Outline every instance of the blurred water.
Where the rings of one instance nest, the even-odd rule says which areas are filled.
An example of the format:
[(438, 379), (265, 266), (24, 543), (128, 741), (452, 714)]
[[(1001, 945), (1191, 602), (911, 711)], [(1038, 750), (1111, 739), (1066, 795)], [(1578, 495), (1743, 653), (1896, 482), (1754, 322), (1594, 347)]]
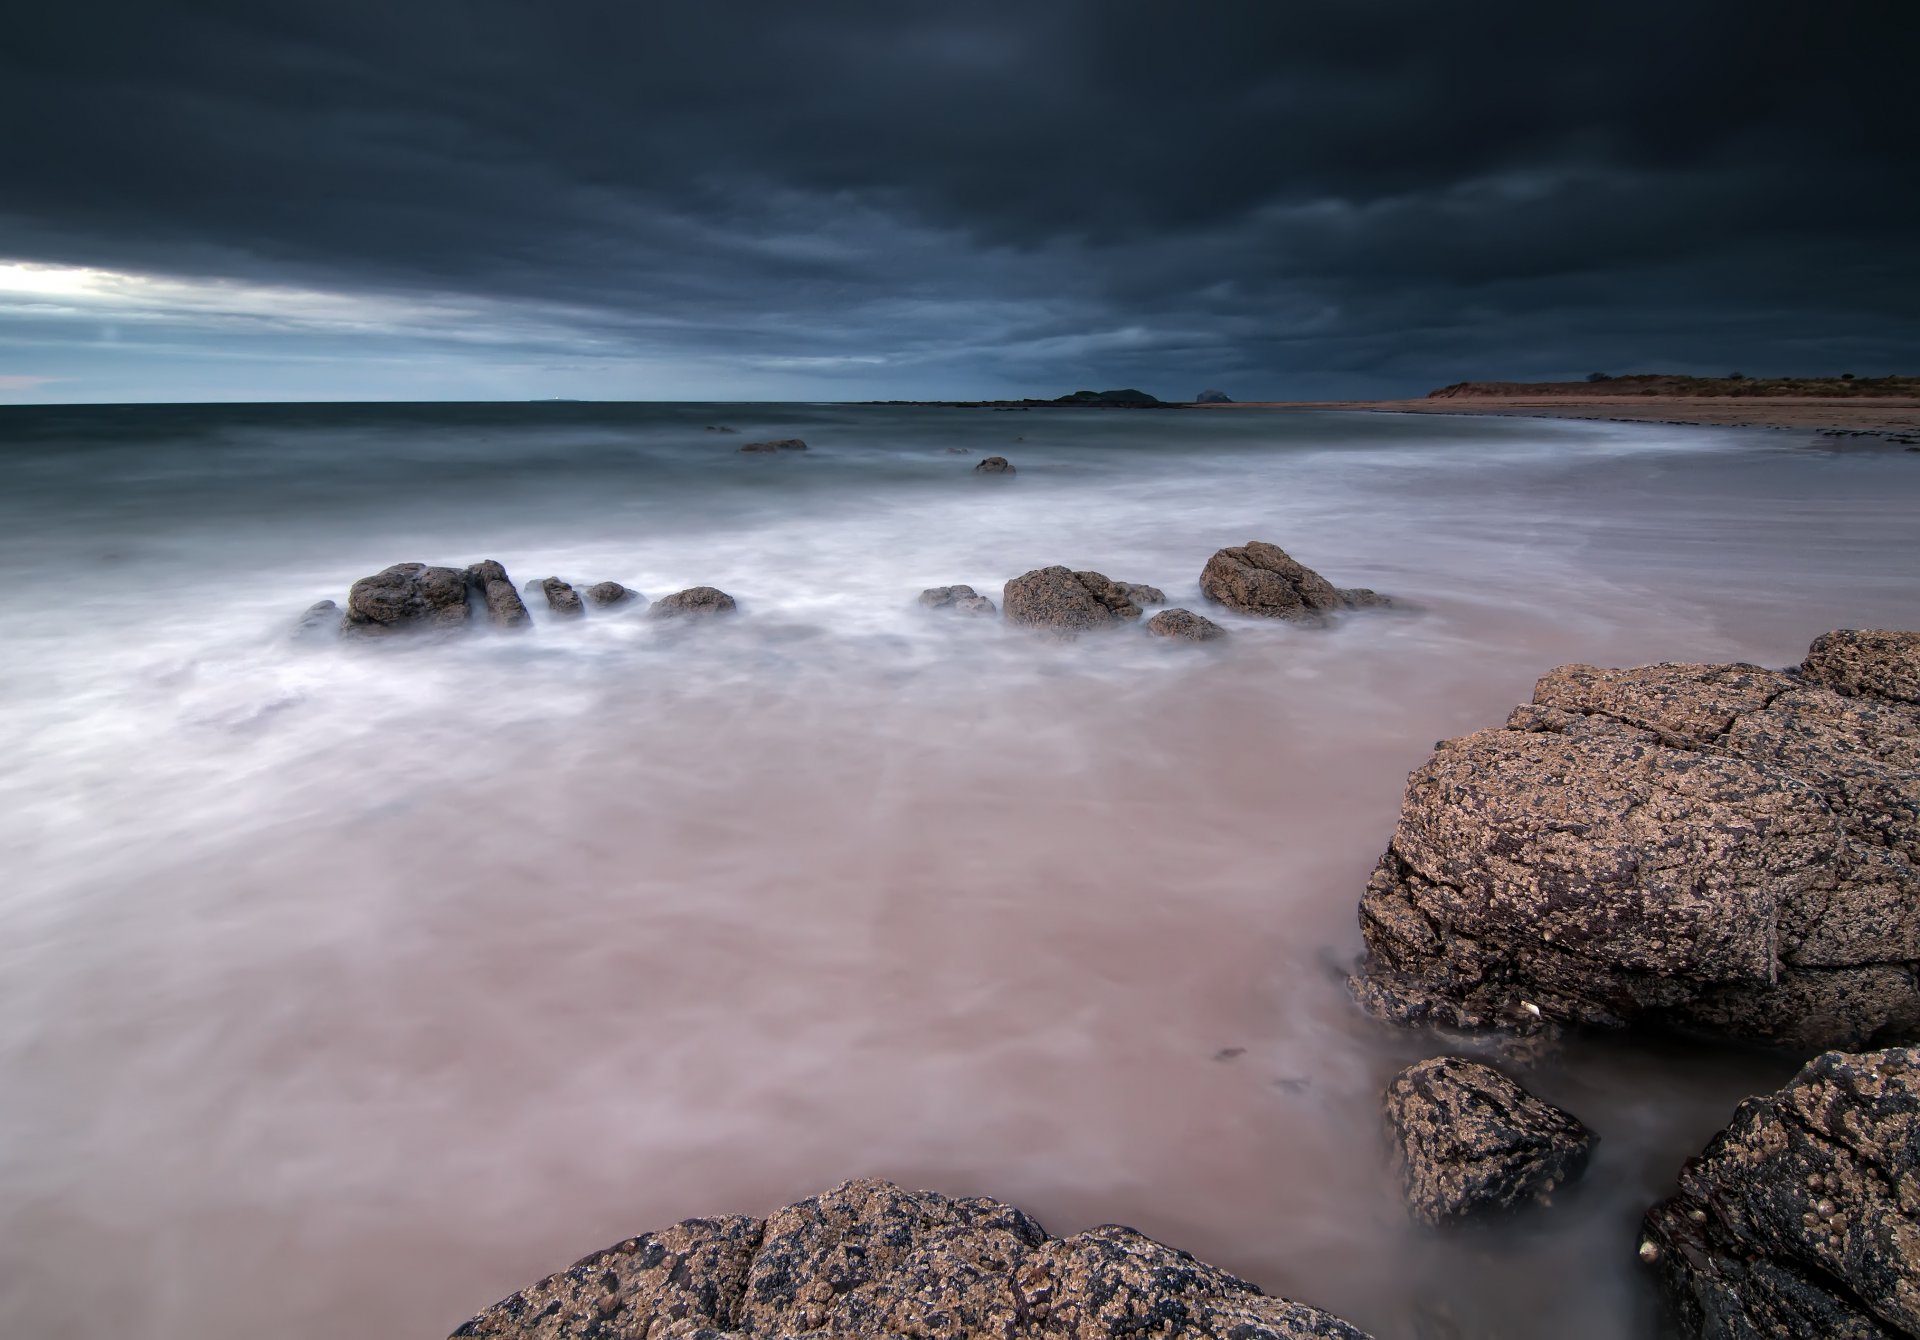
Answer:
[[(1392, 1070), (1437, 1048), (1356, 1017), (1339, 982), (1358, 947), (1353, 906), (1393, 822), (1404, 777), (1437, 738), (1496, 722), (1553, 663), (1735, 658), (1787, 665), (1825, 628), (1919, 624), (1920, 457), (1816, 450), (1803, 435), (1518, 420), (1258, 412), (983, 411), (786, 405), (565, 405), (0, 409), (0, 1334), (39, 1337), (436, 1336), (499, 1295), (619, 1237), (696, 1213), (764, 1210), (858, 1174), (1015, 1201), (1058, 1232), (1118, 1219), (1387, 1335), (1620, 1337), (1653, 1331), (1658, 1313), (1633, 1261), (1634, 1221), (1744, 1094), (1782, 1081), (1794, 1058), (1583, 1042), (1529, 1078), (1602, 1133), (1595, 1172), (1553, 1209), (1454, 1235), (1408, 1227), (1386, 1164), (1376, 1096)], [(1269, 538), (1340, 583), (1389, 591), (1408, 605), (1315, 631), (1232, 618), (1226, 648), (1168, 647), (1131, 633), (1061, 645), (918, 610), (917, 591), (1061, 562), (1159, 586), (1190, 607), (1208, 553)], [(303, 644), (287, 633), (302, 608), (393, 562), (487, 558), (529, 579), (619, 580), (651, 597), (703, 582), (734, 593), (744, 613), (728, 624), (673, 629), (620, 610), (562, 623), (448, 643)], [(743, 457), (741, 441), (797, 435), (811, 451)], [(1013, 479), (970, 473), (987, 453), (1014, 459)]]

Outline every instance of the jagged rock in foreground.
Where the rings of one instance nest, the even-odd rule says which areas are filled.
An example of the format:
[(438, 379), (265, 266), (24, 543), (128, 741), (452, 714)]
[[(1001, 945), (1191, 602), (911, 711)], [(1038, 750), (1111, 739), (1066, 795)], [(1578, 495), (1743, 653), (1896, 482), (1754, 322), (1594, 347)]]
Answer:
[(1362, 1332), (1315, 1308), (1261, 1294), (1257, 1287), (1124, 1227), (1108, 1226), (1063, 1239), (1050, 1238), (1034, 1220), (1013, 1207), (986, 1198), (954, 1199), (871, 1180), (857, 1180), (759, 1219), (738, 1216), (693, 1220), (627, 1240), (496, 1304), (453, 1333), (488, 1340), (652, 1340), (656, 1338), (858, 1340), (912, 1336), (924, 1340), (1106, 1340), (1130, 1336), (1233, 1340), (1367, 1340)]
[(1147, 632), (1154, 637), (1198, 641), (1216, 640), (1227, 637), (1227, 631), (1209, 619), (1182, 608), (1173, 608), (1156, 613), (1145, 625)]
[(997, 608), (990, 599), (979, 595), (968, 584), (924, 589), (918, 598), (918, 603), (926, 608), (982, 617), (997, 616)]
[(1408, 1203), (1414, 1218), (1432, 1225), (1484, 1209), (1507, 1209), (1529, 1200), (1540, 1199), (1583, 1173), (1595, 1138), (1574, 1116), (1537, 1098), (1493, 1068), (1459, 1057), (1447, 1056), (1421, 1062), (1396, 1075), (1387, 1088), (1384, 1103), (1394, 1134)]
[(1648, 1211), (1639, 1256), (1656, 1267), (1687, 1334), (1721, 1340), (1792, 1340), (1813, 1336), (1868, 1340), (1920, 1336), (1920, 1051), (1908, 1048), (1861, 1054), (1829, 1052), (1813, 1060), (1781, 1091), (1742, 1103), (1729, 1126), (1682, 1170), (1678, 1195)]
[(604, 581), (588, 587), (584, 593), (587, 601), (598, 607), (607, 607), (623, 603), (637, 595), (637, 594), (616, 581)]
[(1089, 571), (1074, 572), (1060, 565), (1030, 571), (1005, 583), (1002, 605), (1008, 622), (1070, 633), (1137, 620), (1143, 611), (1128, 595), (1131, 584), (1114, 582), (1101, 573)]
[(1885, 630), (1841, 630), (1818, 637), (1811, 646), (1801, 668), (1807, 678), (1831, 688), (1842, 695), (1878, 697), (1909, 704), (1920, 704), (1920, 632)]
[(689, 617), (707, 617), (734, 612), (737, 604), (729, 594), (709, 586), (697, 586), (668, 595), (653, 603), (647, 612), (648, 617), (662, 619)]
[(579, 595), (570, 584), (557, 577), (551, 577), (541, 580), (538, 584), (552, 612), (563, 617), (574, 617), (584, 614), (584, 606)]
[(1201, 589), (1208, 598), (1241, 613), (1306, 622), (1322, 622), (1328, 614), (1342, 609), (1389, 604), (1387, 599), (1366, 588), (1337, 588), (1321, 575), (1299, 563), (1278, 546), (1260, 541), (1251, 541), (1245, 545), (1220, 549), (1207, 561), (1200, 578)]
[(739, 447), (738, 451), (745, 453), (771, 453), (785, 451), (803, 451), (809, 449), (803, 439), (784, 439), (749, 442)]
[(985, 458), (974, 466), (975, 473), (1006, 474), (1012, 474), (1017, 472), (1015, 468), (1005, 457), (996, 455)]
[[(1906, 1040), (1920, 1033), (1920, 707), (1871, 690), (1910, 683), (1920, 666), (1920, 641), (1907, 634), (1843, 632), (1823, 636), (1800, 674), (1743, 665), (1658, 665), (1617, 671), (1567, 665), (1548, 673), (1504, 727), (1445, 742), (1410, 778), (1398, 827), (1360, 905), (1368, 959), (1353, 985), (1362, 1004), (1386, 1019), (1470, 1027), (1529, 1026), (1541, 1021), (1611, 1026), (1648, 1022), (1815, 1048)], [(1849, 698), (1818, 681), (1833, 674), (1858, 692)]]

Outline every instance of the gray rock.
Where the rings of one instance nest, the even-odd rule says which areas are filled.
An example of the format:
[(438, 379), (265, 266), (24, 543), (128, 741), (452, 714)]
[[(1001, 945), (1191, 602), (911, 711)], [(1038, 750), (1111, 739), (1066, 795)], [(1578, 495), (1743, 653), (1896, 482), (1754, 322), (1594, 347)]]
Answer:
[(608, 607), (621, 604), (635, 597), (637, 593), (615, 581), (604, 581), (588, 587), (584, 593), (586, 600), (597, 607)]
[(809, 449), (803, 439), (793, 438), (750, 442), (743, 444), (738, 450), (745, 453), (772, 453), (786, 451), (803, 451)]
[(1220, 549), (1207, 561), (1199, 581), (1204, 596), (1241, 613), (1311, 623), (1323, 622), (1330, 613), (1347, 608), (1388, 603), (1385, 598), (1365, 589), (1340, 590), (1319, 574), (1301, 564), (1276, 545), (1253, 540), (1246, 545)]
[(995, 455), (982, 459), (974, 468), (975, 473), (1004, 474), (1016, 473), (1015, 467), (1004, 457)]
[(731, 613), (736, 610), (736, 602), (729, 594), (709, 586), (697, 586), (668, 595), (653, 603), (648, 612), (648, 617), (657, 619), (702, 618)]
[(1418, 1063), (1394, 1077), (1385, 1094), (1385, 1110), (1393, 1131), (1408, 1204), (1416, 1219), (1432, 1225), (1482, 1210), (1511, 1208), (1528, 1201), (1545, 1199), (1554, 1189), (1577, 1178), (1584, 1171), (1595, 1138), (1575, 1117), (1527, 1093), (1521, 1086), (1488, 1066), (1458, 1057), (1441, 1057)]
[(1847, 672), (1863, 692), (1850, 698), (1796, 676), (1745, 665), (1664, 665), (1617, 671), (1570, 665), (1548, 673), (1504, 727), (1445, 742), (1409, 780), (1399, 824), (1360, 905), (1368, 956), (1354, 991), (1371, 1012), (1397, 1021), (1512, 1028), (1551, 1022), (1611, 1027), (1645, 1022), (1805, 1046), (1843, 1046), (1920, 1036), (1920, 708), (1865, 690), (1893, 678), (1860, 666)]
[(928, 588), (921, 593), (918, 599), (919, 603), (926, 608), (983, 617), (990, 617), (998, 614), (997, 608), (990, 599), (978, 595), (969, 585), (956, 585), (944, 587)]
[(1678, 1195), (1650, 1209), (1644, 1223), (1639, 1256), (1656, 1268), (1685, 1333), (1697, 1337), (1786, 1340), (1817, 1336), (1869, 1340), (1920, 1336), (1920, 1051), (1906, 1048), (1859, 1054), (1829, 1052), (1809, 1063), (1783, 1090), (1741, 1104), (1731, 1123), (1681, 1172)]
[(1232, 399), (1222, 391), (1215, 389), (1206, 389), (1195, 395), (1193, 403), (1198, 404), (1220, 404), (1233, 403)]
[(343, 631), (360, 635), (378, 635), (411, 630), (449, 630), (465, 626), (469, 619), (467, 575), (463, 570), (403, 562), (356, 581), (350, 589), (342, 625)]
[(1172, 608), (1156, 614), (1146, 622), (1147, 633), (1155, 637), (1196, 641), (1216, 640), (1227, 637), (1227, 630), (1210, 620), (1183, 608)]
[(530, 624), (530, 615), (502, 565), (495, 560), (484, 560), (469, 567), (466, 571), (467, 583), (478, 591), (491, 623), (501, 627), (521, 627)]
[(673, 1336), (696, 1340), (891, 1340), (909, 1336), (924, 1340), (1112, 1340), (1116, 1337), (1178, 1336), (1201, 1340), (1364, 1340), (1363, 1332), (1314, 1307), (1262, 1294), (1257, 1287), (1132, 1230), (1110, 1225), (1058, 1240), (1020, 1210), (987, 1198), (955, 1199), (860, 1179), (758, 1219), (737, 1216), (693, 1220), (625, 1241), (494, 1305), (453, 1332), (457, 1340), (645, 1340)]
[(1002, 603), (1008, 623), (1045, 628), (1070, 634), (1139, 619), (1142, 611), (1128, 596), (1124, 588), (1101, 573), (1089, 571), (1075, 572), (1060, 565), (1030, 571), (1005, 583)]
[(322, 600), (310, 606), (302, 615), (292, 630), (292, 635), (297, 638), (315, 638), (327, 633), (338, 632), (340, 625), (340, 609), (333, 600)]
[(570, 584), (557, 577), (548, 577), (538, 583), (550, 610), (557, 615), (564, 617), (577, 617), (584, 614), (584, 606), (579, 595)]

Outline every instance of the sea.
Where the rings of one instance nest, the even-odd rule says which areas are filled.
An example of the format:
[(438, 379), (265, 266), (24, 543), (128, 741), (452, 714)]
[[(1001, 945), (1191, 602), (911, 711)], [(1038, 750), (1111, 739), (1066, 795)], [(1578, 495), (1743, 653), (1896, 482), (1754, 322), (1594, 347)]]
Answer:
[[(1663, 1308), (1636, 1254), (1638, 1218), (1746, 1096), (1780, 1085), (1805, 1058), (1674, 1039), (1587, 1037), (1498, 1062), (1600, 1134), (1587, 1178), (1522, 1214), (1439, 1233), (1408, 1222), (1379, 1110), (1383, 1085), (1412, 1060), (1481, 1044), (1382, 1026), (1351, 1004), (1359, 894), (1393, 830), (1406, 777), (1439, 739), (1498, 724), (1553, 665), (1735, 660), (1788, 667), (1828, 628), (1920, 626), (1920, 455), (1801, 432), (1351, 412), (557, 403), (8, 407), (0, 416), (0, 1334), (25, 1340), (439, 1337), (500, 1296), (621, 1238), (695, 1215), (764, 1212), (858, 1175), (1018, 1204), (1059, 1235), (1120, 1221), (1388, 1338), (1658, 1336)], [(516, 582), (617, 580), (649, 598), (712, 584), (739, 602), (724, 621), (649, 621), (640, 602), (562, 621), (531, 591), (532, 626), (440, 639), (299, 636), (301, 611), (391, 564), (502, 561)], [(1166, 643), (1131, 628), (1069, 642), (919, 607), (922, 588), (966, 582), (998, 602), (1006, 579), (1054, 563), (1152, 585), (1229, 629), (1219, 644)], [(1396, 603), (1312, 629), (1207, 606), (1197, 584), (1210, 553), (1257, 538)], [(791, 436), (806, 452), (740, 453), (744, 441)], [(1009, 457), (1013, 476), (975, 474), (985, 455)]]

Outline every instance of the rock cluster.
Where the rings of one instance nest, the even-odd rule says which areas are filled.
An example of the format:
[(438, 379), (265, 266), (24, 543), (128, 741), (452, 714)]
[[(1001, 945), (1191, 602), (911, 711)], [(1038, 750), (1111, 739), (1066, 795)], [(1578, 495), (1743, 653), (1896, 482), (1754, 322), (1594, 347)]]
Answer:
[(1319, 622), (1337, 610), (1390, 603), (1384, 598), (1365, 588), (1339, 589), (1317, 572), (1299, 563), (1278, 546), (1262, 541), (1251, 541), (1245, 545), (1220, 549), (1208, 560), (1202, 572), (1200, 586), (1206, 597), (1240, 613), (1305, 622)]
[(1131, 596), (1134, 584), (1118, 583), (1095, 571), (1072, 571), (1062, 565), (1032, 570), (1005, 583), (1002, 604), (1009, 623), (1073, 633), (1137, 620), (1143, 611)]
[(1618, 671), (1566, 665), (1547, 674), (1503, 727), (1444, 742), (1409, 781), (1399, 824), (1360, 905), (1368, 959), (1354, 986), (1363, 1004), (1385, 1018), (1478, 1027), (1549, 1021), (1614, 1027), (1642, 1021), (1811, 1047), (1850, 1046), (1920, 1034), (1920, 711), (1909, 693), (1920, 670), (1920, 639), (1909, 633), (1843, 631), (1822, 636), (1797, 674), (1744, 665), (1665, 664)]
[(1690, 1334), (1709, 1337), (1844, 1337), (1873, 1340), (1920, 1336), (1920, 1050), (1907, 1048), (1862, 1055), (1829, 1052), (1809, 1063), (1783, 1090), (1742, 1104), (1731, 1124), (1682, 1170), (1678, 1196), (1654, 1207), (1645, 1218), (1640, 1256), (1656, 1267), (1679, 1318)]
[(1314, 1307), (1262, 1294), (1256, 1287), (1126, 1227), (1107, 1226), (1059, 1240), (1018, 1209), (987, 1198), (955, 1199), (858, 1179), (759, 1219), (740, 1216), (692, 1220), (622, 1242), (497, 1303), (452, 1333), (477, 1340), (648, 1340), (670, 1336), (717, 1340), (862, 1340), (912, 1336), (924, 1340), (1105, 1340), (1133, 1336), (1188, 1337), (1199, 1340), (1367, 1340), (1361, 1331)]
[[(497, 626), (520, 626), (528, 621), (527, 610), (499, 563), (488, 559), (463, 570), (415, 563), (398, 564), (355, 582), (349, 592), (342, 630), (365, 636), (420, 629), (450, 630), (466, 625), (472, 616), (469, 595)], [(309, 618), (320, 608), (309, 610)]]
[(968, 584), (924, 589), (918, 598), (918, 603), (923, 607), (980, 617), (991, 617), (999, 612), (990, 599), (979, 595)]
[(1420, 1062), (1397, 1075), (1386, 1090), (1385, 1107), (1394, 1136), (1408, 1203), (1416, 1218), (1432, 1225), (1480, 1210), (1510, 1208), (1530, 1200), (1543, 1199), (1556, 1188), (1578, 1177), (1585, 1168), (1595, 1138), (1575, 1117), (1529, 1094), (1520, 1085), (1488, 1066), (1449, 1055)]

